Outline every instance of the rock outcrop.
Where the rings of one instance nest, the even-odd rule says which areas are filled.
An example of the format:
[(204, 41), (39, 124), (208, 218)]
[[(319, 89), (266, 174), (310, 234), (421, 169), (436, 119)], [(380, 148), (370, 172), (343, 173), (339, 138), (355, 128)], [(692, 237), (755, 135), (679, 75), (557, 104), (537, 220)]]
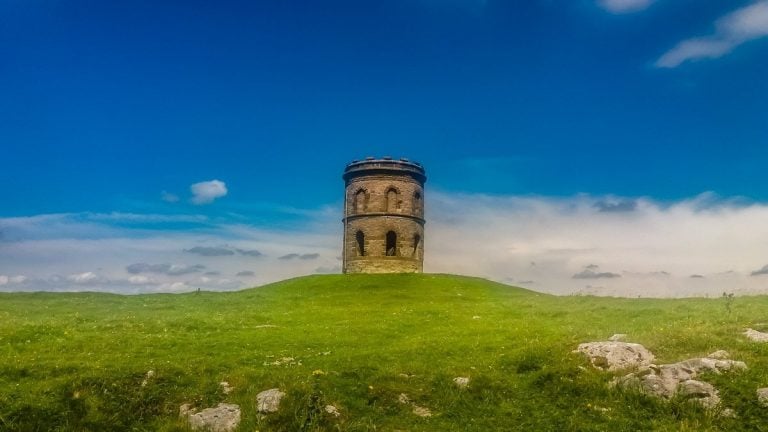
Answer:
[(579, 352), (588, 356), (592, 365), (597, 368), (610, 371), (614, 371), (640, 368), (649, 366), (654, 361), (654, 355), (643, 346), (639, 344), (616, 341), (604, 341), (602, 342), (592, 342), (580, 344), (575, 352)]
[(747, 338), (753, 341), (758, 342), (768, 342), (768, 333), (764, 333), (750, 328), (747, 328), (744, 333)]
[(457, 377), (453, 379), (454, 384), (458, 387), (461, 388), (465, 388), (468, 386), (470, 379), (467, 377)]
[(758, 402), (763, 406), (768, 408), (768, 388), (761, 388), (756, 391), (757, 395)]
[[(679, 396), (710, 409), (717, 407), (720, 403), (719, 393), (711, 384), (697, 379), (701, 373), (709, 372), (719, 374), (725, 372), (743, 370), (747, 368), (746, 364), (740, 361), (716, 359), (707, 357), (689, 359), (674, 364), (650, 365), (627, 375), (614, 380), (612, 384), (627, 388), (635, 388), (649, 395), (666, 399)], [(713, 354), (723, 355), (719, 351)]]
[(235, 430), (238, 426), (241, 420), (241, 411), (239, 406), (235, 404), (220, 403), (217, 407), (209, 408), (196, 412), (189, 404), (185, 404), (180, 407), (180, 417), (185, 418), (192, 430), (199, 430), (213, 432), (230, 432)]
[(285, 394), (285, 393), (276, 388), (271, 389), (260, 392), (257, 396), (257, 406), (258, 412), (264, 414), (277, 412), (281, 401)]

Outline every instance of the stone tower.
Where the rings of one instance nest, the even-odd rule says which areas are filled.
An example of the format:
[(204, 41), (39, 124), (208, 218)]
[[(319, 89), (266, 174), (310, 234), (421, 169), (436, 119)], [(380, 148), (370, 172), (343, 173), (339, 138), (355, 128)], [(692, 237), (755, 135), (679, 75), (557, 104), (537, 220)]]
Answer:
[(425, 171), (421, 164), (404, 159), (397, 160), (387, 157), (379, 159), (370, 157), (362, 161), (354, 161), (346, 166), (343, 177), (345, 184), (344, 236), (343, 247), (343, 273), (388, 273), (423, 272), (424, 235), (424, 184), (426, 180)]

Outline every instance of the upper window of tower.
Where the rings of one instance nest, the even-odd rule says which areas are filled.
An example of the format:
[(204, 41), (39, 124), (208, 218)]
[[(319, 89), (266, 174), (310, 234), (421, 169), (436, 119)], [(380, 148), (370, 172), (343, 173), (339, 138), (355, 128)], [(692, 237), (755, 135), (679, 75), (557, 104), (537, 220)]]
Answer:
[(361, 189), (356, 192), (354, 197), (353, 208), (355, 213), (362, 213), (366, 211), (367, 207), (368, 195), (364, 189)]
[(413, 211), (415, 215), (421, 215), (422, 213), (422, 197), (420, 192), (418, 191), (417, 190), (414, 194), (413, 199)]
[(387, 191), (386, 198), (386, 212), (395, 212), (400, 210), (399, 193), (394, 187), (390, 187)]

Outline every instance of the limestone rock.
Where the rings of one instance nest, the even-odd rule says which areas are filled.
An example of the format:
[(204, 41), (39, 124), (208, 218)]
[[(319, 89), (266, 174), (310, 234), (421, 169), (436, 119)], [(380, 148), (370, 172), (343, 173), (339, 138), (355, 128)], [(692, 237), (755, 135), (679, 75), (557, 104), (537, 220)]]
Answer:
[(182, 419), (186, 417), (190, 414), (194, 412), (194, 410), (190, 404), (182, 404), (179, 408), (179, 415)]
[(467, 377), (457, 377), (453, 379), (453, 381), (457, 387), (461, 388), (465, 388), (468, 386), (470, 379)]
[(335, 417), (339, 417), (341, 415), (338, 409), (333, 405), (327, 405), (323, 408), (326, 413), (331, 415)]
[(757, 395), (758, 401), (761, 405), (768, 408), (768, 388), (761, 388), (756, 391)]
[(701, 404), (704, 408), (712, 409), (716, 407), (720, 404), (720, 398), (716, 389), (710, 384), (702, 381), (694, 380), (688, 380), (682, 382), (679, 386), (678, 393), (690, 401)]
[[(643, 389), (645, 393), (669, 399), (676, 393), (680, 382), (686, 381), (691, 379), (695, 376), (695, 372), (685, 367), (679, 364), (660, 365), (655, 372), (642, 377)], [(651, 387), (651, 383), (656, 385)]]
[(196, 413), (194, 411), (189, 404), (185, 404), (180, 407), (180, 416), (187, 419), (188, 424), (192, 430), (201, 430), (213, 432), (230, 432), (235, 430), (238, 426), (241, 420), (241, 412), (239, 406), (235, 404), (220, 403), (216, 408), (208, 408)]
[(412, 412), (416, 415), (422, 417), (431, 417), (432, 415), (431, 410), (425, 407), (417, 406), (406, 394), (402, 393), (398, 396), (398, 401), (400, 404), (409, 405), (412, 407)]
[(420, 417), (431, 417), (432, 415), (431, 411), (428, 408), (415, 405), (413, 405), (413, 409), (412, 412), (416, 415)]
[(227, 395), (231, 393), (233, 389), (227, 381), (223, 381), (219, 383), (219, 385), (223, 394)]
[(718, 360), (711, 358), (694, 358), (678, 363), (698, 373), (703, 372), (709, 372), (720, 373), (731, 370), (744, 370), (748, 368), (744, 362), (731, 360)]
[(627, 339), (627, 335), (625, 334), (614, 334), (607, 340), (612, 341), (624, 341)]
[(706, 357), (713, 359), (720, 360), (725, 360), (730, 359), (730, 355), (727, 351), (723, 350), (718, 350), (710, 354)]
[[(718, 392), (711, 384), (698, 380), (698, 374), (706, 372), (719, 374), (725, 372), (743, 370), (747, 368), (745, 362), (708, 357), (706, 358), (694, 358), (671, 364), (657, 365), (651, 364), (625, 376), (614, 379), (612, 385), (628, 388), (635, 388), (648, 395), (665, 399), (670, 399), (678, 395), (712, 410), (720, 404), (720, 398)], [(766, 397), (768, 400), (768, 389), (766, 389)]]
[(614, 341), (605, 341), (603, 342), (597, 342), (583, 343), (578, 346), (576, 352), (580, 352), (588, 356), (592, 365), (597, 368), (612, 371), (636, 368), (647, 366), (651, 364), (655, 356), (643, 346), (639, 344)]
[(279, 405), (281, 400), (286, 394), (277, 388), (272, 389), (267, 390), (260, 392), (257, 396), (257, 408), (260, 413), (273, 413), (279, 411)]
[(145, 377), (142, 382), (141, 385), (141, 387), (146, 387), (153, 378), (154, 378), (155, 374), (154, 370), (149, 370), (145, 375)]
[(750, 328), (748, 328), (744, 333), (747, 338), (753, 341), (758, 342), (768, 342), (768, 333), (766, 333), (760, 332)]

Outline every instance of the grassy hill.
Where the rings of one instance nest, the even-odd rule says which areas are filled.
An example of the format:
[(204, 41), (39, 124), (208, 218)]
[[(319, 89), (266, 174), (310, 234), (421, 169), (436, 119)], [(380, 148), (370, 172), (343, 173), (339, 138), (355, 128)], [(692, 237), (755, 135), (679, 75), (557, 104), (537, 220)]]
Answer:
[[(755, 389), (768, 386), (768, 345), (749, 342), (741, 334), (746, 326), (765, 330), (768, 319), (768, 296), (725, 299), (655, 300), (549, 296), (480, 279), (443, 275), (332, 275), (305, 277), (238, 292), (123, 296), (91, 293), (36, 293), (0, 294), (0, 430), (22, 431), (145, 430), (186, 430), (178, 415), (179, 404), (187, 402), (202, 408), (225, 402), (238, 403), (244, 411), (240, 430), (440, 431), (579, 430), (768, 430), (768, 409), (756, 404)], [(670, 363), (723, 348), (750, 367), (746, 372), (705, 378), (719, 389), (725, 405), (736, 410), (738, 419), (721, 418), (684, 402), (665, 403), (636, 394), (606, 388), (612, 374), (593, 370), (585, 359), (571, 352), (580, 342), (602, 340), (615, 333), (629, 333), (629, 340), (643, 344), (657, 356), (657, 363)], [(287, 393), (279, 413), (260, 418), (255, 407), (256, 393), (277, 386)], [(433, 413), (426, 419), (413, 414), (411, 407), (397, 402), (401, 392)], [(342, 414), (338, 419), (318, 412), (326, 404), (334, 404)], [(460, 376), (472, 378), (467, 389), (458, 389), (451, 380)], [(225, 380), (235, 389), (226, 396), (218, 384)], [(142, 384), (151, 369), (155, 375)]]

